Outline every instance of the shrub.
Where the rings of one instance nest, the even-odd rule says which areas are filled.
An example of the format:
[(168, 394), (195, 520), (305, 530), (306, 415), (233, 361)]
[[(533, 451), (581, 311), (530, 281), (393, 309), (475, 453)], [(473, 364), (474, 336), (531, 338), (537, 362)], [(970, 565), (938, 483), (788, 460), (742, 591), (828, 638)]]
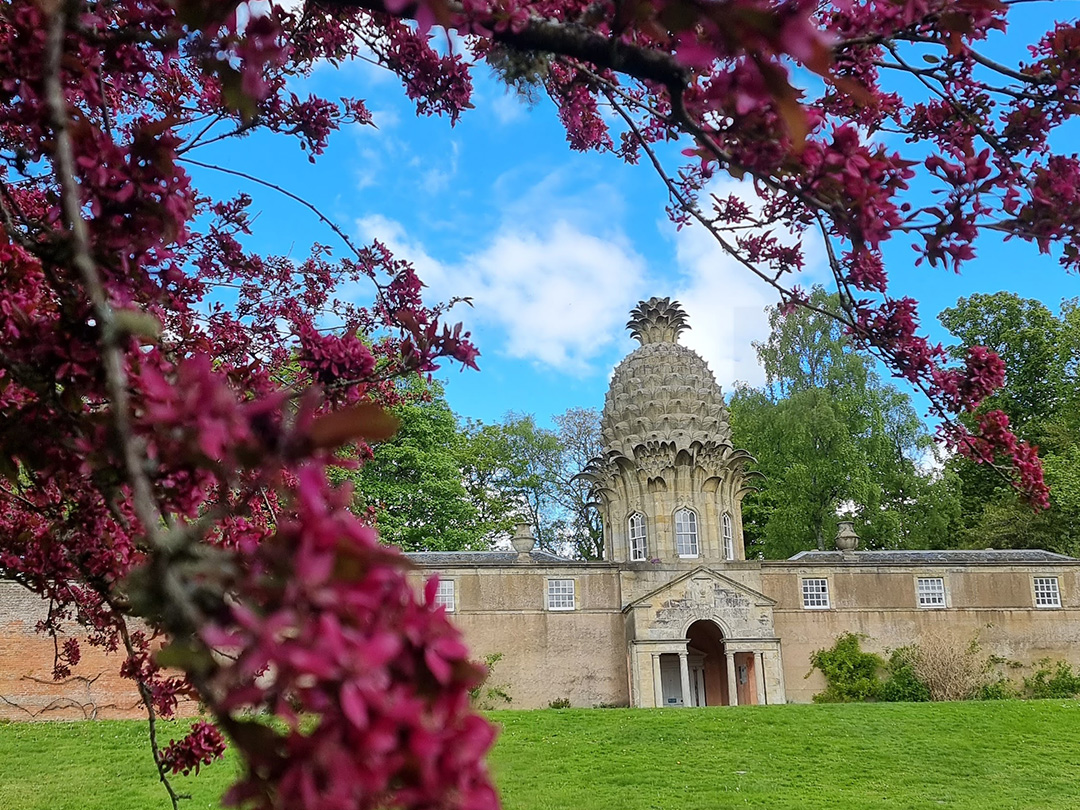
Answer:
[(559, 698), (549, 702), (548, 708), (555, 709), (565, 709), (571, 707), (571, 701), (567, 698)]
[(881, 697), (882, 685), (877, 673), (885, 664), (879, 655), (862, 651), (860, 645), (860, 636), (849, 632), (838, 637), (832, 648), (815, 651), (810, 658), (812, 667), (821, 671), (827, 682), (826, 690), (813, 696), (814, 702), (837, 703), (876, 700)]
[(1072, 698), (1080, 694), (1080, 673), (1074, 673), (1070, 664), (1064, 661), (1058, 661), (1055, 668), (1051, 671), (1049, 659), (1045, 659), (1039, 662), (1040, 668), (1029, 678), (1024, 678), (1024, 690), (1029, 697), (1038, 699), (1043, 698)]
[(1014, 699), (1018, 697), (1016, 688), (1012, 682), (1002, 676), (997, 679), (988, 681), (980, 687), (975, 697), (979, 700), (1001, 700)]
[(882, 686), (881, 700), (893, 702), (926, 702), (931, 700), (930, 688), (915, 674), (914, 659), (919, 650), (917, 645), (910, 645), (892, 651), (886, 667), (887, 678)]
[(965, 700), (975, 698), (988, 679), (988, 669), (979, 656), (980, 648), (976, 635), (966, 645), (950, 636), (941, 634), (925, 634), (918, 645), (913, 645), (915, 652), (911, 660), (914, 676), (928, 687), (931, 700), (938, 701)]

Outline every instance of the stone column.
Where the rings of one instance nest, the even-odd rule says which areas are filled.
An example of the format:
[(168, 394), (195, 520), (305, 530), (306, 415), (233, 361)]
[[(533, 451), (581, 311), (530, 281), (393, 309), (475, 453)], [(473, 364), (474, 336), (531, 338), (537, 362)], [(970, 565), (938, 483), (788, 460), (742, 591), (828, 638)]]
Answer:
[(652, 654), (652, 662), (654, 694), (654, 707), (660, 708), (664, 705), (663, 697), (661, 671), (660, 658), (660, 654)]
[(779, 691), (780, 689), (779, 702), (787, 703), (786, 686), (781, 649), (778, 646), (773, 655), (779, 682)]
[(730, 706), (738, 706), (737, 680), (736, 669), (734, 661), (734, 653), (725, 651), (727, 663), (728, 687), (728, 700)]
[(691, 694), (689, 678), (688, 655), (688, 651), (684, 650), (679, 653), (680, 671), (680, 679), (683, 707), (691, 706)]
[(766, 701), (765, 682), (765, 673), (763, 652), (757, 651), (755, 655), (756, 684), (758, 705), (765, 705)]

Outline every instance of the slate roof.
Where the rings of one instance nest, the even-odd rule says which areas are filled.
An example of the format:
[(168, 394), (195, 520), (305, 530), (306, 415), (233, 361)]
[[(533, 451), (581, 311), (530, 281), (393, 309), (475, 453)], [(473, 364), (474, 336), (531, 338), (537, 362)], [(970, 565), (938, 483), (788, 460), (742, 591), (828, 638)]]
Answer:
[(1039, 549), (986, 549), (982, 550), (889, 550), (857, 551), (846, 555), (839, 551), (804, 551), (790, 557), (788, 561), (817, 564), (854, 563), (872, 565), (938, 564), (943, 565), (981, 563), (1004, 564), (1063, 563), (1080, 561), (1075, 558)]
[[(405, 556), (418, 565), (429, 566), (512, 565), (517, 562), (518, 555), (516, 551), (458, 551), (456, 552), (408, 552)], [(548, 552), (537, 550), (529, 553), (532, 563), (537, 564), (551, 564), (584, 565), (584, 561), (567, 559)]]

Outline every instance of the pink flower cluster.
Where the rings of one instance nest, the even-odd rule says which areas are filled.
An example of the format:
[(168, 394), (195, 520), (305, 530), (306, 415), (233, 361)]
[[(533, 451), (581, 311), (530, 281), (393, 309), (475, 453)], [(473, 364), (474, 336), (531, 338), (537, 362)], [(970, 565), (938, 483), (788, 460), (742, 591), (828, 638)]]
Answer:
[(205, 721), (196, 721), (189, 732), (183, 739), (171, 741), (162, 752), (162, 762), (166, 768), (175, 774), (180, 773), (188, 775), (193, 772), (197, 774), (201, 767), (223, 757), (226, 746), (225, 740), (215, 726)]
[[(480, 758), (493, 741), (492, 727), (469, 711), (468, 691), (481, 677), (454, 628), (433, 605), (433, 592), (418, 600), (405, 584), (402, 558), (378, 544), (375, 533), (347, 511), (348, 492), (330, 490), (321, 469), (309, 466), (299, 469), (294, 512), (280, 522), (274, 536), (256, 548), (245, 565), (239, 591), (251, 596), (231, 609), (231, 623), (206, 625), (202, 636), (212, 647), (239, 652), (234, 662), (224, 666), (214, 675), (214, 688), (223, 696), (217, 708), (229, 714), (227, 726), (249, 765), (247, 775), (229, 794), (230, 803), (252, 802), (258, 807), (331, 808), (421, 807), (492, 808), (498, 805)], [(282, 731), (244, 719), (264, 710), (286, 722)]]
[[(161, 752), (163, 767), (185, 774), (221, 755), (226, 731), (245, 758), (248, 776), (234, 795), (256, 792), (267, 806), (379, 807), (392, 798), (405, 807), (492, 807), (497, 804), (482, 762), (494, 732), (468, 709), (468, 689), (478, 675), (446, 618), (412, 594), (399, 557), (378, 546), (371, 531), (345, 511), (346, 494), (330, 491), (321, 466), (341, 442), (365, 438), (363, 418), (347, 411), (332, 429), (323, 420), (337, 404), (394, 401), (396, 378), (434, 367), (442, 356), (474, 365), (476, 350), (460, 327), (442, 323), (445, 308), (424, 306), (413, 269), (376, 244), (337, 261), (320, 245), (303, 261), (256, 255), (244, 248), (250, 199), (219, 201), (199, 196), (181, 161), (199, 147), (262, 128), (297, 138), (314, 159), (341, 125), (371, 121), (361, 101), (297, 97), (288, 82), (320, 59), (349, 58), (360, 47), (344, 20), (317, 10), (302, 19), (271, 3), (133, 0), (60, 6), (15, 0), (0, 7), (0, 476), (0, 570), (51, 600), (53, 607), (40, 629), (59, 638), (80, 623), (88, 643), (127, 651), (122, 668), (157, 714), (171, 716), (180, 696), (198, 697), (213, 717)], [(356, 14), (424, 110), (456, 116), (468, 103), (469, 78), (461, 57), (440, 57), (423, 36), (400, 22)], [(290, 728), (272, 749), (253, 744), (246, 709), (282, 710)], [(260, 673), (222, 664), (200, 634), (214, 630), (240, 662), (264, 661)], [(376, 302), (368, 308), (337, 300), (338, 287), (370, 281)], [(81, 656), (78, 642), (59, 643), (54, 674), (66, 678)], [(86, 230), (72, 228), (61, 202), (72, 194)], [(332, 312), (345, 326), (325, 333), (314, 328)], [(57, 82), (63, 99), (58, 113), (48, 88)], [(149, 626), (145, 632), (128, 627), (134, 617)]]

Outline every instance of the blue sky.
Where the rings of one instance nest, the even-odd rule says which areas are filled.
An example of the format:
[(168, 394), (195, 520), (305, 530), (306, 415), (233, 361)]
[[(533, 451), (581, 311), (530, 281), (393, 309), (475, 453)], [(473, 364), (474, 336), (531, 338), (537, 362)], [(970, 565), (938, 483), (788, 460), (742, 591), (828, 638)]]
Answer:
[[(418, 118), (394, 76), (364, 62), (337, 68), (321, 67), (296, 92), (364, 98), (377, 127), (355, 126), (339, 133), (314, 166), (291, 138), (258, 135), (219, 149), (201, 149), (194, 157), (253, 174), (307, 198), (350, 234), (363, 241), (378, 238), (415, 263), (433, 301), (456, 296), (472, 296), (474, 307), (459, 306), (453, 314), (470, 328), (481, 351), (480, 373), (447, 368), (440, 372), (451, 406), (460, 415), (494, 422), (509, 410), (534, 413), (542, 423), (570, 407), (601, 407), (612, 367), (636, 346), (624, 328), (629, 309), (640, 299), (654, 295), (677, 297), (689, 313), (691, 330), (682, 341), (703, 355), (727, 392), (736, 379), (758, 385), (763, 377), (750, 342), (767, 337), (766, 307), (776, 300), (770, 290), (723, 255), (697, 227), (677, 232), (664, 213), (666, 196), (649, 166), (626, 166), (611, 156), (570, 152), (550, 101), (529, 107), (478, 68), (472, 109), (453, 128), (445, 118)], [(939, 268), (914, 267), (911, 249), (898, 243), (890, 252), (891, 292), (917, 297), (924, 326), (936, 340), (949, 341), (934, 315), (963, 296), (1006, 289), (1045, 301), (1055, 310), (1061, 299), (1080, 295), (1080, 282), (1030, 245), (986, 240), (961, 277)], [(341, 248), (335, 236), (307, 210), (278, 193), (201, 169), (193, 172), (199, 188), (222, 196), (244, 191), (252, 195), (259, 215), (250, 248), (302, 258), (315, 241)], [(1047, 3), (998, 43), (999, 54), (1014, 52), (1045, 27)], [(804, 286), (826, 279), (819, 249), (811, 245)], [(1050, 11), (1076, 13), (1072, 2)], [(725, 180), (722, 189), (739, 190), (734, 180)], [(356, 290), (358, 300), (370, 298), (370, 290)]]

